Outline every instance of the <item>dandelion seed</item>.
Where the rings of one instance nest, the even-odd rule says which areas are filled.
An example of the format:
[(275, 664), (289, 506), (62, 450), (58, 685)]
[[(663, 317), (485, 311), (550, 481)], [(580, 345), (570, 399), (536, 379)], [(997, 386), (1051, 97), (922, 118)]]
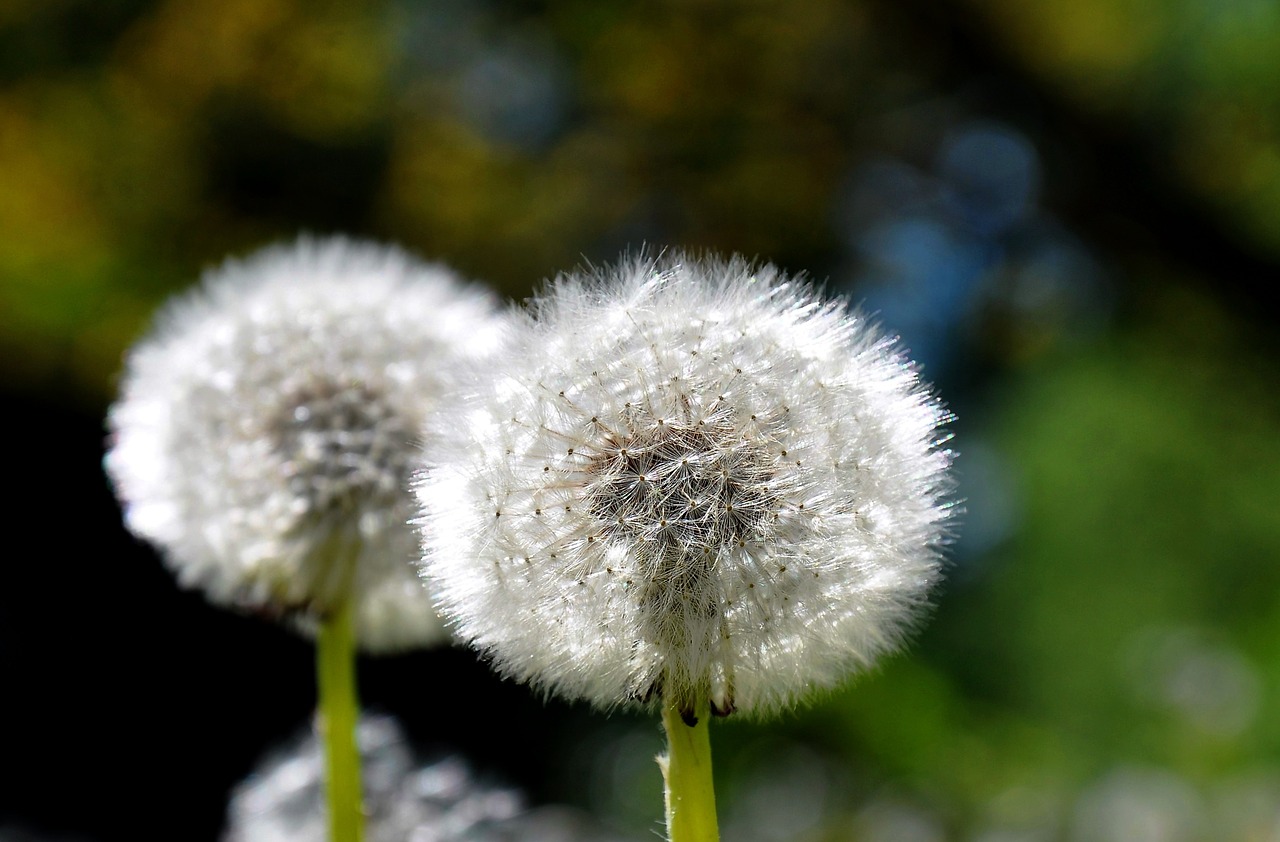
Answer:
[(418, 542), (407, 522), (414, 508), (406, 485), (422, 423), (440, 399), (455, 362), (487, 353), (496, 336), (492, 301), (442, 266), (421, 263), (398, 249), (343, 239), (301, 239), (296, 244), (275, 246), (207, 272), (200, 288), (168, 304), (153, 331), (129, 353), (119, 400), (109, 412), (110, 449), (105, 461), (132, 531), (157, 545), (183, 585), (202, 588), (214, 603), (280, 616), (309, 629), (349, 593), (354, 596), (356, 637), (365, 650), (391, 650), (432, 643), (444, 635), (412, 565)]
[[(508, 676), (603, 707), (664, 701), (690, 722), (696, 710), (769, 712), (840, 681), (903, 643), (938, 576), (950, 512), (947, 473), (952, 454), (938, 444), (948, 415), (893, 344), (840, 302), (824, 302), (806, 283), (744, 261), (674, 257), (631, 259), (600, 272), (557, 277), (514, 328), (502, 369), (457, 410), (431, 424), (424, 470), (414, 482), (423, 510), (424, 571), (446, 616)], [(527, 556), (533, 563), (517, 572), (478, 562), (511, 554)], [(490, 513), (495, 503), (512, 516), (495, 520)], [(509, 416), (526, 419), (519, 427), (498, 423)]]

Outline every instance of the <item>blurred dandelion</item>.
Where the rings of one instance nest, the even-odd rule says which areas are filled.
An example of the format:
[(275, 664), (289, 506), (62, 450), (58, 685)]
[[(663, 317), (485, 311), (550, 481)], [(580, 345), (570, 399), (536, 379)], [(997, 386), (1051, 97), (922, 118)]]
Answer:
[(410, 562), (417, 554), (417, 540), (407, 523), (413, 509), (406, 485), (420, 427), (441, 396), (455, 360), (485, 353), (495, 337), (492, 299), (442, 266), (422, 263), (399, 249), (338, 238), (302, 238), (294, 244), (275, 246), (207, 272), (202, 287), (168, 304), (153, 332), (130, 352), (119, 399), (110, 411), (111, 442), (105, 462), (133, 532), (157, 545), (183, 585), (200, 587), (214, 603), (287, 618), (308, 629), (352, 592), (357, 640), (368, 651), (386, 651), (433, 643), (444, 635)]
[[(370, 842), (577, 842), (619, 842), (587, 816), (571, 808), (550, 806), (529, 809), (519, 792), (485, 783), (459, 757), (446, 757), (419, 766), (397, 722), (388, 716), (367, 716), (360, 721), (358, 736), (365, 774), (365, 804)], [(267, 758), (232, 794), (224, 842), (323, 842), (327, 839), (324, 815), (324, 773), (316, 734), (310, 733)]]
[(111, 445), (105, 461), (132, 531), (158, 545), (183, 585), (201, 587), (213, 602), (282, 617), (316, 634), (319, 701), (327, 743), (332, 842), (360, 842), (363, 822), (359, 762), (354, 733), (358, 710), (354, 664), (356, 646), (380, 652), (434, 643), (444, 634), (411, 563), (417, 541), (408, 524), (412, 500), (407, 483), (418, 430), (441, 397), (457, 361), (487, 352), (497, 331), (491, 300), (440, 266), (421, 263), (397, 249), (341, 239), (303, 239), (292, 245), (273, 247), (205, 274), (203, 287), (169, 305), (154, 332), (130, 353), (120, 399), (110, 410)]

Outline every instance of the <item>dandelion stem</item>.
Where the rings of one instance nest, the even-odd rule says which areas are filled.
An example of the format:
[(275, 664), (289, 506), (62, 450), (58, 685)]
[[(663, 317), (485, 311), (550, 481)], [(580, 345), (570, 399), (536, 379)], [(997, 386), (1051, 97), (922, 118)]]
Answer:
[(715, 804), (708, 722), (710, 713), (705, 705), (696, 712), (697, 720), (693, 726), (687, 726), (675, 704), (665, 704), (663, 710), (663, 722), (668, 738), (668, 753), (657, 758), (665, 780), (666, 818), (669, 842), (717, 842), (719, 838)]
[(361, 842), (363, 835), (363, 817), (360, 760), (356, 739), (358, 708), (355, 674), (355, 640), (353, 623), (354, 605), (353, 600), (343, 600), (334, 612), (322, 622), (317, 638), (317, 673), (319, 696), (319, 725), (325, 749), (327, 776), (327, 794), (331, 842)]

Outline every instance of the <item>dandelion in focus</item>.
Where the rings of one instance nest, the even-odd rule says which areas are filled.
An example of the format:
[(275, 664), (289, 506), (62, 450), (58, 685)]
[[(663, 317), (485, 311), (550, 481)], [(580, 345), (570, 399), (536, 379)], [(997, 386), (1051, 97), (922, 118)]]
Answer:
[[(807, 283), (744, 260), (673, 256), (631, 258), (610, 269), (559, 276), (514, 325), (501, 372), (477, 382), (467, 400), (429, 424), (425, 469), (414, 484), (423, 508), (424, 573), (459, 633), (491, 657), (498, 671), (535, 686), (605, 708), (634, 704), (662, 706), (671, 744), (669, 783), (686, 739), (695, 758), (706, 754), (705, 715), (774, 712), (867, 667), (904, 642), (938, 577), (952, 508), (948, 501), (951, 453), (941, 445), (947, 413), (890, 340), (839, 301), (823, 301)], [(714, 814), (705, 829), (671, 837), (714, 838)]]

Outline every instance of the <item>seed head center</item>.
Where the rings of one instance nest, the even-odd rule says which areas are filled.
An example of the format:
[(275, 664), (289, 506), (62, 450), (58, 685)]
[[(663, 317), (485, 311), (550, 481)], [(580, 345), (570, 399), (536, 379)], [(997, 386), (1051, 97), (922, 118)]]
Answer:
[(282, 458), (292, 492), (307, 502), (309, 512), (350, 511), (365, 503), (382, 504), (395, 498), (411, 473), (409, 442), (413, 440), (412, 424), (378, 391), (363, 385), (323, 384), (296, 390), (284, 400), (272, 430), (276, 451)]
[(764, 446), (741, 438), (727, 419), (689, 423), (665, 419), (635, 424), (624, 436), (610, 437), (587, 468), (592, 477), (588, 493), (590, 508), (610, 537), (628, 542), (632, 551), (646, 558), (692, 556), (704, 558), (754, 538), (776, 505), (768, 489), (773, 469)]

